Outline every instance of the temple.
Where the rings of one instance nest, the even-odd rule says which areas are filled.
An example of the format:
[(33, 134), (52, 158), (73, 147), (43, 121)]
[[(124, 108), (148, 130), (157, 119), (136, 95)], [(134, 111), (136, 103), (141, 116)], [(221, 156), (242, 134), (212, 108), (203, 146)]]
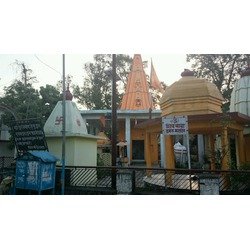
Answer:
[[(81, 115), (75, 103), (72, 101), (73, 97), (69, 90), (69, 85), (66, 91), (65, 111), (66, 110), (66, 120), (65, 124), (66, 130), (66, 159), (65, 164), (68, 166), (96, 166), (97, 158), (97, 140), (102, 138), (92, 135), (88, 134), (86, 124)], [(49, 151), (60, 159), (62, 155), (62, 121), (63, 123), (62, 114), (62, 101), (58, 101), (58, 102), (50, 115), (47, 120), (44, 126), (44, 130)]]
[[(134, 54), (132, 65), (128, 78), (127, 86), (121, 102), (120, 107), (117, 111), (118, 142), (125, 141), (127, 145), (128, 164), (145, 164), (145, 139), (144, 130), (135, 127), (138, 124), (149, 119), (160, 118), (161, 110), (155, 108), (149, 88), (149, 85), (146, 74), (144, 70), (143, 62), (140, 54)], [(110, 125), (111, 110), (82, 110), (81, 113), (84, 119), (89, 125), (89, 132), (93, 134), (98, 134), (103, 128), (103, 124)], [(159, 146), (159, 139), (156, 134), (151, 138), (152, 164), (158, 164), (160, 151)], [(160, 82), (154, 69), (154, 71), (150, 78), (153, 82), (153, 86), (161, 89)], [(99, 143), (99, 147), (104, 148), (105, 144), (101, 140)], [(100, 125), (95, 124), (97, 120), (100, 121)], [(107, 149), (111, 146), (107, 143)]]
[[(136, 126), (144, 130), (146, 141), (146, 164), (150, 169), (152, 165), (151, 141), (152, 135), (158, 134), (162, 134), (162, 117), (187, 116), (188, 120), (188, 128), (190, 139), (191, 168), (202, 168), (207, 164), (207, 168), (211, 170), (220, 169), (229, 170), (233, 163), (238, 167), (250, 162), (247, 154), (249, 146), (249, 139), (245, 132), (250, 123), (250, 118), (247, 114), (235, 112), (240, 110), (239, 104), (243, 101), (238, 99), (240, 95), (243, 99), (247, 96), (243, 91), (239, 96), (239, 90), (242, 83), (246, 84), (246, 79), (242, 79), (236, 84), (232, 95), (231, 112), (226, 113), (222, 113), (222, 108), (223, 98), (215, 84), (203, 79), (196, 78), (191, 70), (183, 70), (185, 71), (181, 74), (182, 78), (167, 87), (160, 101), (161, 111), (161, 118), (149, 120)], [(165, 135), (161, 144), (163, 148), (161, 160), (164, 162), (164, 167), (171, 169), (175, 169), (176, 165), (174, 150), (174, 144), (180, 139), (173, 135)], [(246, 99), (243, 105), (242, 110), (246, 111)], [(235, 148), (230, 146), (235, 144)], [(247, 86), (244, 85), (244, 91)]]
[[(250, 67), (243, 71), (241, 77), (235, 84), (231, 97), (230, 112), (222, 113), (222, 106), (224, 99), (214, 83), (194, 76), (194, 72), (186, 69), (181, 73), (181, 78), (168, 86), (163, 90), (161, 83), (156, 73), (152, 60), (150, 78), (146, 75), (142, 58), (140, 54), (135, 53), (128, 78), (128, 82), (117, 113), (117, 142), (125, 142), (127, 146), (128, 165), (135, 165), (146, 164), (148, 168), (156, 165), (164, 168), (173, 169), (177, 167), (176, 156), (174, 150), (174, 144), (180, 143), (187, 148), (186, 138), (172, 135), (163, 136), (162, 121), (163, 117), (187, 116), (190, 147), (191, 168), (206, 168), (212, 170), (216, 169), (229, 170), (233, 165), (236, 169), (250, 162)], [(74, 166), (95, 166), (97, 161), (97, 153), (111, 153), (111, 138), (104, 133), (106, 129), (111, 127), (111, 110), (78, 110), (72, 99), (73, 97), (68, 88), (66, 92), (66, 105), (67, 115), (66, 124), (67, 130), (66, 134), (67, 140), (66, 151), (70, 154), (65, 165)], [(62, 108), (62, 102), (59, 101), (47, 121), (44, 128), (49, 148), (51, 152), (60, 158), (61, 154)], [(0, 155), (14, 155), (14, 150), (8, 150), (9, 135), (2, 128), (0, 142)], [(157, 110), (151, 94), (151, 87), (163, 94)], [(109, 158), (107, 166), (112, 164)]]

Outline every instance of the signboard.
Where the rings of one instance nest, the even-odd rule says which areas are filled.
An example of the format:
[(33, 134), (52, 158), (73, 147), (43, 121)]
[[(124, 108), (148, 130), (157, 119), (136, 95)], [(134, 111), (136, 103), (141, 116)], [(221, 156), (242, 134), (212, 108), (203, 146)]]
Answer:
[(36, 119), (30, 119), (26, 120), (18, 120), (13, 123), (12, 128), (13, 135), (16, 148), (19, 155), (30, 150), (44, 150), (48, 151), (47, 143), (46, 142), (44, 133), (43, 128), (40, 121)]
[(183, 135), (187, 134), (188, 130), (188, 121), (187, 116), (174, 116), (172, 117), (163, 117), (162, 120), (162, 124), (163, 134), (166, 135)]
[(190, 152), (189, 141), (188, 122), (188, 120), (187, 116), (174, 116), (170, 117), (162, 117), (162, 131), (163, 135), (186, 135), (187, 141), (187, 146), (188, 162), (188, 166), (190, 170), (191, 168)]

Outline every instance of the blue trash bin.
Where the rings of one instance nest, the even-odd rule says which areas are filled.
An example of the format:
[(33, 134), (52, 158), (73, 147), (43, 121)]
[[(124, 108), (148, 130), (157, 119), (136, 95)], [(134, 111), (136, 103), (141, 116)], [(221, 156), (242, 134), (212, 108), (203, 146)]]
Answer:
[(37, 191), (40, 195), (43, 190), (52, 189), (53, 194), (54, 192), (55, 185), (56, 163), (58, 159), (47, 151), (29, 151), (18, 158), (17, 157), (16, 164), (16, 169), (15, 188)]

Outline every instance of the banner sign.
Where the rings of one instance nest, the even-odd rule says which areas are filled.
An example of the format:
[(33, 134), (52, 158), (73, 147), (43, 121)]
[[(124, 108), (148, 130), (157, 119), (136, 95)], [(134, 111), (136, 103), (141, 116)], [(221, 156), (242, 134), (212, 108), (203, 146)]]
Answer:
[(25, 120), (19, 120), (15, 121), (12, 125), (12, 130), (15, 144), (17, 151), (19, 155), (30, 150), (43, 150), (48, 151), (47, 142), (46, 144), (45, 136), (41, 122), (37, 119), (29, 119)]
[(162, 126), (163, 134), (166, 135), (183, 135), (188, 133), (188, 121), (187, 116), (175, 116), (171, 117), (163, 117), (162, 120)]

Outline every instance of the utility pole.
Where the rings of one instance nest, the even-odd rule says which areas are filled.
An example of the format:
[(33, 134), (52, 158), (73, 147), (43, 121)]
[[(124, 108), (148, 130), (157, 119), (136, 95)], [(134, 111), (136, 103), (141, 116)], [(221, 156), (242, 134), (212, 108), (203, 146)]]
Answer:
[(65, 149), (66, 135), (65, 137), (66, 114), (65, 99), (66, 101), (65, 77), (65, 54), (62, 55), (63, 69), (63, 92), (62, 109), (62, 163), (61, 180), (61, 194), (64, 195), (65, 185)]
[(28, 70), (26, 68), (24, 63), (22, 63), (23, 70), (24, 78), (24, 84), (27, 85), (27, 72)]
[(117, 152), (116, 148), (117, 136), (117, 113), (116, 94), (117, 96), (116, 89), (116, 54), (112, 54), (112, 188), (116, 189), (116, 164)]

